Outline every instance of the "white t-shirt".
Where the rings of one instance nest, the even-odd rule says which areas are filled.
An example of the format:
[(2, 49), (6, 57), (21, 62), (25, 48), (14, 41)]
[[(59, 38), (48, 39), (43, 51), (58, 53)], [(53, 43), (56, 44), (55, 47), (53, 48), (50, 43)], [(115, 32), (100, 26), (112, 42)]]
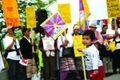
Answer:
[(85, 58), (86, 70), (90, 71), (88, 70), (98, 70), (98, 67), (103, 65), (102, 61), (100, 59), (99, 52), (97, 48), (96, 48), (94, 44), (92, 44), (92, 45), (82, 51), (85, 55)]
[[(106, 34), (112, 37), (115, 35), (115, 30), (110, 29), (108, 30), (107, 30)], [(113, 41), (113, 37), (112, 39), (109, 39), (109, 41)]]
[[(7, 59), (18, 60), (20, 60), (20, 56), (18, 55), (17, 55), (16, 51), (10, 51), (12, 52), (8, 52)], [(7, 47), (12, 43), (13, 39), (13, 38), (9, 36), (5, 36), (5, 38), (3, 40), (4, 49), (6, 50)], [(20, 47), (18, 40), (16, 38), (16, 44), (18, 50)], [(11, 49), (15, 49), (14, 44), (15, 46), (15, 41)]]
[[(107, 34), (110, 36), (114, 36), (115, 34), (115, 30), (109, 29), (111, 30), (107, 30)], [(120, 41), (120, 37), (118, 35), (115, 39), (116, 42), (119, 42)], [(116, 45), (116, 49), (120, 49), (120, 43), (117, 43)], [(120, 28), (118, 28), (118, 33), (120, 33)], [(109, 41), (113, 41), (113, 37), (112, 39), (109, 39)]]

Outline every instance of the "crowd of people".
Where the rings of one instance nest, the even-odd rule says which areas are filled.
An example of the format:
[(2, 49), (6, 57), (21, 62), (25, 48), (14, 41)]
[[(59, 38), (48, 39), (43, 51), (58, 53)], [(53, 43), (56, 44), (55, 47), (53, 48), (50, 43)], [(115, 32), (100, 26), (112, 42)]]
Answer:
[[(37, 54), (35, 50), (38, 48), (42, 53), (43, 63), (44, 67), (40, 69), (43, 73), (43, 76), (44, 80), (81, 80), (82, 77), (78, 67), (83, 66), (77, 63), (81, 63), (81, 59), (79, 57), (77, 58), (74, 56), (68, 56), (64, 57), (62, 52), (64, 48), (71, 48), (71, 49), (75, 46), (73, 45), (74, 41), (73, 36), (82, 36), (82, 41), (79, 41), (87, 47), (84, 49), (81, 48), (81, 47), (77, 49), (77, 51), (82, 52), (85, 56), (85, 66), (89, 80), (104, 80), (105, 73), (110, 72), (108, 68), (106, 68), (105, 61), (113, 62), (112, 63), (112, 68), (111, 72), (115, 74), (118, 73), (118, 68), (120, 73), (120, 57), (119, 59), (120, 53), (119, 55), (120, 49), (120, 21), (118, 18), (117, 20), (113, 19), (112, 18), (111, 25), (111, 29), (108, 30), (108, 28), (107, 24), (104, 24), (102, 27), (102, 31), (100, 32), (96, 30), (97, 28), (96, 24), (94, 23), (90, 24), (89, 26), (89, 30), (85, 30), (82, 35), (82, 33), (80, 33), (80, 28), (79, 26), (75, 24), (73, 28), (73, 34), (67, 34), (67, 29), (55, 40), (52, 39), (49, 34), (44, 31), (45, 34), (44, 35), (39, 41), (39, 45), (37, 46), (36, 45), (34, 41), (35, 40), (31, 40), (30, 35), (30, 29), (26, 28), (23, 28), (22, 30), (23, 36), (21, 40), (19, 42), (17, 39), (14, 35), (14, 27), (7, 27), (7, 34), (3, 40), (3, 44), (6, 52), (6, 59), (8, 63), (9, 67), (8, 74), (9, 80), (20, 80), (22, 76), (22, 80), (31, 80), (33, 74), (37, 73), (38, 69), (38, 65), (36, 65), (38, 59), (36, 59), (35, 54)], [(115, 51), (107, 50), (108, 44), (113, 41), (115, 41), (116, 48)], [(25, 60), (29, 61), (28, 62), (27, 66), (21, 66), (19, 63), (20, 59)], [(101, 52), (101, 45), (104, 46), (104, 47), (106, 51), (104, 51), (106, 55), (99, 55), (103, 53), (103, 49)], [(105, 42), (107, 39), (107, 45)]]

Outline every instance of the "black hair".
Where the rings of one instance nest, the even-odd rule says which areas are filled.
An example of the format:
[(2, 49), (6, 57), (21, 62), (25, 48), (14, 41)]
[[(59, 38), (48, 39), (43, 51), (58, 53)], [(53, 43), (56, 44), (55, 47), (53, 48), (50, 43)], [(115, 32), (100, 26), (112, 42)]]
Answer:
[(24, 36), (24, 31), (25, 33), (28, 29), (30, 32), (30, 29), (25, 27), (22, 29), (22, 33)]
[(116, 21), (114, 20), (116, 19), (112, 18), (111, 22)]
[(94, 31), (90, 30), (86, 30), (83, 34), (83, 36), (89, 36), (91, 40), (92, 41), (96, 39), (95, 36), (95, 35)]
[(106, 27), (108, 25), (103, 25), (102, 28)]

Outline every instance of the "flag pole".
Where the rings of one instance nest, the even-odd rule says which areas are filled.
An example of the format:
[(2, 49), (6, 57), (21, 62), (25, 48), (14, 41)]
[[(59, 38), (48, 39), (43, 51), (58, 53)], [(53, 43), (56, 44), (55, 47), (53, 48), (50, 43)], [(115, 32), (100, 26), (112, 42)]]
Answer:
[[(82, 67), (83, 67), (84, 80), (87, 80), (87, 77), (86, 77), (85, 63), (84, 63), (84, 56), (81, 56), (82, 57)], [(80, 13), (80, 9), (81, 7), (80, 7), (81, 6), (81, 3), (82, 3), (82, 6), (83, 4), (81, 0), (79, 0), (79, 26), (80, 26), (80, 22), (81, 20), (80, 20), (80, 15), (81, 13)], [(85, 18), (87, 18), (85, 17)], [(82, 7), (83, 7), (83, 6)], [(82, 8), (83, 9), (83, 8)]]
[(87, 80), (86, 72), (85, 67), (84, 56), (82, 56), (82, 64), (84, 76), (84, 80)]

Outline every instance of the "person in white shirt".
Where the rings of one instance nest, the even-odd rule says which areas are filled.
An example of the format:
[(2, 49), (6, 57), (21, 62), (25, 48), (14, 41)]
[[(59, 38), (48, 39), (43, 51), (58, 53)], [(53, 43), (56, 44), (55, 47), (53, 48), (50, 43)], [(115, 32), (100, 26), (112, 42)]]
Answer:
[(100, 59), (99, 52), (95, 45), (94, 46), (95, 34), (92, 30), (88, 30), (84, 32), (83, 35), (83, 41), (82, 39), (83, 44), (88, 48), (84, 49), (78, 48), (78, 51), (80, 51), (84, 53), (85, 54), (85, 58), (86, 70), (88, 71), (90, 78), (90, 80), (104, 80), (104, 69), (102, 61)]
[(120, 19), (117, 19), (116, 22), (117, 23), (116, 36), (115, 40), (116, 44), (116, 51), (115, 49), (114, 54), (115, 64), (116, 64), (114, 69), (114, 73), (118, 73), (117, 70), (118, 67), (119, 69), (119, 74), (120, 72)]
[(8, 76), (9, 80), (20, 80), (21, 78), (21, 74), (20, 70), (21, 70), (19, 62), (20, 58), (20, 55), (22, 59), (22, 56), (19, 49), (20, 49), (20, 46), (18, 41), (14, 35), (14, 28), (12, 27), (6, 27), (8, 28), (7, 33), (7, 34), (3, 40), (3, 42), (4, 48), (7, 53), (5, 53), (7, 62), (8, 62), (9, 69), (8, 72)]
[[(118, 32), (116, 28), (116, 23), (115, 19), (112, 19), (111, 24), (111, 29), (108, 29), (106, 35), (107, 33), (106, 38), (108, 40), (108, 44), (113, 41), (120, 40), (116, 38), (118, 37)], [(110, 58), (112, 61), (113, 74), (116, 74), (117, 72), (117, 67), (118, 63), (116, 62), (118, 62), (116, 53), (115, 52), (114, 50), (113, 52), (109, 50)], [(116, 46), (118, 46), (117, 44)]]
[(62, 35), (58, 37), (57, 44), (58, 50), (59, 50), (60, 64), (60, 80), (69, 80), (71, 77), (71, 80), (80, 80), (80, 78), (75, 66), (75, 63), (73, 58), (75, 57), (73, 56), (71, 56), (63, 57), (62, 50), (63, 52), (63, 47), (68, 48), (73, 47), (73, 39), (72, 35), (66, 33), (67, 29), (66, 31), (62, 33)]

